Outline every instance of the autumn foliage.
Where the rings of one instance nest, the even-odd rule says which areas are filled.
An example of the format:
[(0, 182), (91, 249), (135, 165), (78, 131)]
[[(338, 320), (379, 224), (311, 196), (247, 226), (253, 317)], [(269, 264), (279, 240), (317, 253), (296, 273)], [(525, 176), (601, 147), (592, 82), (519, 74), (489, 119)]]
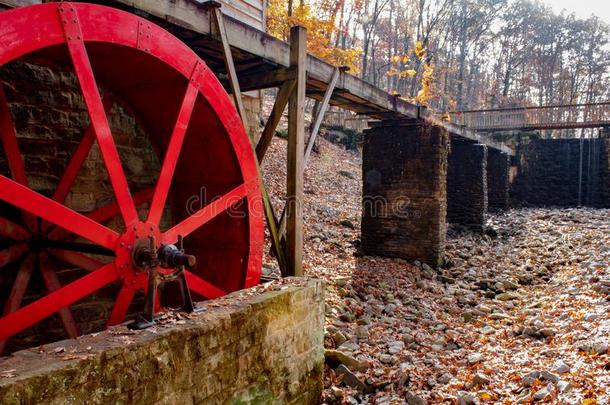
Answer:
[[(419, 40), (415, 45), (413, 53), (418, 60), (423, 63), (423, 72), (421, 78), (421, 87), (415, 97), (401, 96), (402, 99), (424, 106), (428, 105), (434, 93), (434, 66), (424, 62), (426, 51), (422, 43)], [(402, 54), (400, 55), (394, 55), (390, 60), (391, 66), (386, 74), (389, 76), (397, 76), (399, 81), (409, 78), (413, 78), (417, 75), (417, 71), (410, 66), (411, 59), (408, 54)], [(394, 90), (393, 93), (397, 94)]]
[(318, 16), (309, 4), (302, 3), (294, 8), (292, 15), (288, 16), (288, 2), (284, 0), (269, 0), (267, 11), (267, 31), (272, 35), (285, 41), (289, 40), (290, 27), (297, 25), (307, 28), (307, 48), (308, 52), (336, 66), (348, 66), (353, 74), (359, 72), (359, 64), (361, 51), (357, 49), (343, 49), (333, 45), (332, 40), (338, 33), (338, 28), (333, 19)]

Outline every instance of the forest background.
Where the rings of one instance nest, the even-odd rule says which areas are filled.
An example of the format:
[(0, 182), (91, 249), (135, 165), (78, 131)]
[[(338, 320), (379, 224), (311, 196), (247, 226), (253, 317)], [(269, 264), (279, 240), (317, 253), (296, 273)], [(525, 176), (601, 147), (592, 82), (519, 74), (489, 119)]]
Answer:
[(268, 0), (267, 27), (270, 34), (287, 41), (291, 25), (299, 24), (308, 28), (308, 51), (332, 64), (349, 66), (352, 73), (375, 85), (413, 102), (442, 111), (503, 107), (590, 103), (610, 100), (610, 26), (595, 15), (585, 19), (564, 11), (559, 13), (538, 0)]

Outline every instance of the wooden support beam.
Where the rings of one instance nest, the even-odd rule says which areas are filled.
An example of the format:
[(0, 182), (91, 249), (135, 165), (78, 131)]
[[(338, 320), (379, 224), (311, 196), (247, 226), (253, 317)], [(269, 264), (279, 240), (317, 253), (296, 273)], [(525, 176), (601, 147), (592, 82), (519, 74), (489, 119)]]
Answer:
[[(279, 68), (271, 71), (254, 73), (249, 73), (243, 74), (239, 71), (239, 79), (240, 89), (244, 92), (246, 91), (259, 90), (278, 87), (287, 81), (294, 80), (295, 75), (293, 70), (286, 68)], [(229, 80), (224, 78), (219, 79), (225, 88), (229, 88)]]
[(243, 103), (240, 86), (237, 76), (234, 62), (229, 41), (227, 35), (220, 3), (214, 0), (202, 3), (202, 7), (207, 8), (211, 11), (213, 19), (218, 30), (221, 40), (223, 51), (225, 67), (229, 77), (230, 87), (235, 103), (235, 105), (241, 118), (245, 129), (248, 131), (248, 126), (247, 117)]
[(297, 83), (292, 80), (284, 83), (279, 90), (272, 110), (256, 147), (256, 153), (259, 163), (262, 163), (266, 152), (271, 143), (277, 127), (280, 121), (286, 106), (296, 84)]
[(280, 68), (274, 70), (262, 73), (254, 73), (245, 75), (241, 74), (239, 78), (240, 87), (246, 91), (270, 88), (280, 86), (283, 82), (294, 80), (295, 76), (295, 70), (288, 68)]
[(286, 242), (288, 267), (288, 274), (294, 276), (301, 276), (303, 272), (302, 264), (303, 248), (303, 161), (304, 139), (304, 118), (307, 63), (306, 42), (307, 36), (305, 27), (295, 26), (290, 29), (290, 66), (296, 70), (295, 88), (290, 96), (288, 106), (288, 153), (286, 214), (287, 220), (286, 228), (287, 232)]
[(306, 149), (304, 155), (303, 161), (303, 165), (306, 166), (314, 144), (321, 125), (323, 119), (329, 104), (330, 99), (332, 95), (339, 77), (340, 75), (340, 68), (336, 68), (326, 90), (324, 97), (319, 107), (318, 112), (313, 124)]
[(278, 220), (272, 205), (267, 191), (263, 184), (262, 173), (260, 166), (258, 166), (259, 174), (262, 186), (261, 188), (263, 200), (265, 214), (271, 239), (272, 247), (280, 269), (280, 272), (283, 276), (288, 274), (287, 261), (285, 253), (285, 249), (279, 230)]
[[(335, 73), (332, 77), (330, 83), (329, 83), (323, 100), (318, 107), (310, 132), (308, 143), (304, 153), (303, 162), (303, 171), (306, 167), (323, 119), (329, 104), (329, 102), (334, 90), (341, 71), (341, 68), (336, 68)], [(279, 225), (280, 244), (284, 244), (286, 239), (286, 208), (283, 209)]]
[[(223, 16), (220, 9), (221, 4), (212, 0), (201, 5), (210, 9), (217, 26), (221, 39), (223, 49), (225, 66), (229, 76), (229, 82), (238, 112), (242, 120), (244, 126), (248, 131), (247, 118), (243, 104), (240, 85), (237, 76), (235, 66), (223, 21)], [(279, 267), (282, 274), (287, 273), (287, 263), (283, 248), (280, 242), (281, 238), (279, 232), (277, 219), (262, 177), (262, 171), (259, 164), (257, 164), (264, 209), (267, 222), (271, 237), (272, 245), (275, 251)], [(250, 137), (251, 144), (254, 152), (254, 145), (252, 135)]]

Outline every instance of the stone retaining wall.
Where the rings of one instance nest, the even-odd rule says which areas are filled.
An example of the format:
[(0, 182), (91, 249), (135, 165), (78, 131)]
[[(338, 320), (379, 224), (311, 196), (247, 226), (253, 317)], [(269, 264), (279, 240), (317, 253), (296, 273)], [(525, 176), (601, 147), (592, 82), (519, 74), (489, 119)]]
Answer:
[(254, 295), (251, 290), (237, 292), (219, 300), (203, 303), (205, 311), (186, 319), (172, 318), (153, 328), (133, 333), (124, 327), (46, 346), (44, 353), (36, 349), (20, 351), (0, 360), (0, 404), (136, 403), (157, 404), (315, 404), (319, 400), (323, 385), (324, 350), (323, 345), (324, 317), (324, 283), (318, 280), (290, 279), (272, 290)]
[[(581, 149), (579, 139), (532, 139), (519, 145), (517, 153), (518, 169), (511, 190), (511, 198), (514, 205), (519, 206), (550, 206), (569, 207), (579, 205), (579, 193), (580, 195), (580, 205), (596, 207), (610, 207), (610, 138), (595, 138), (582, 140), (582, 167), (580, 155)], [(579, 192), (579, 172), (581, 172), (581, 183)]]

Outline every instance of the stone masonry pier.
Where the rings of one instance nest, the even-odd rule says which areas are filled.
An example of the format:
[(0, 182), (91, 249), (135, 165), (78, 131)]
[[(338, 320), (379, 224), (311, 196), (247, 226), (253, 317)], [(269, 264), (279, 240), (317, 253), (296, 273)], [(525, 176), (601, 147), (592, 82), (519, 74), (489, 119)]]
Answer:
[(425, 123), (421, 119), (407, 121), (390, 121), (377, 123), (364, 133), (363, 166), (363, 183), (362, 250), (366, 254), (395, 257), (411, 260), (420, 260), (434, 266), (439, 264), (443, 257), (446, 232), (446, 184), (448, 140), (447, 132), (442, 128)]
[(482, 231), (485, 225), (485, 216), (487, 212), (487, 146), (457, 139), (453, 139), (451, 143), (451, 150), (448, 160), (447, 189), (447, 222), (460, 225), (475, 231)]
[(324, 362), (323, 334), (324, 328), (324, 283), (318, 280), (288, 279), (265, 292), (264, 287), (234, 293), (222, 299), (199, 304), (206, 308), (203, 312), (187, 317), (170, 316), (155, 327), (135, 332), (121, 326), (103, 332), (45, 346), (43, 352), (38, 348), (17, 352), (0, 360), (0, 404), (132, 403), (179, 404), (202, 403), (211, 404), (272, 403), (295, 404), (317, 403), (321, 393)]
[(510, 155), (492, 148), (488, 148), (487, 171), (488, 211), (501, 211), (509, 209), (510, 170)]

